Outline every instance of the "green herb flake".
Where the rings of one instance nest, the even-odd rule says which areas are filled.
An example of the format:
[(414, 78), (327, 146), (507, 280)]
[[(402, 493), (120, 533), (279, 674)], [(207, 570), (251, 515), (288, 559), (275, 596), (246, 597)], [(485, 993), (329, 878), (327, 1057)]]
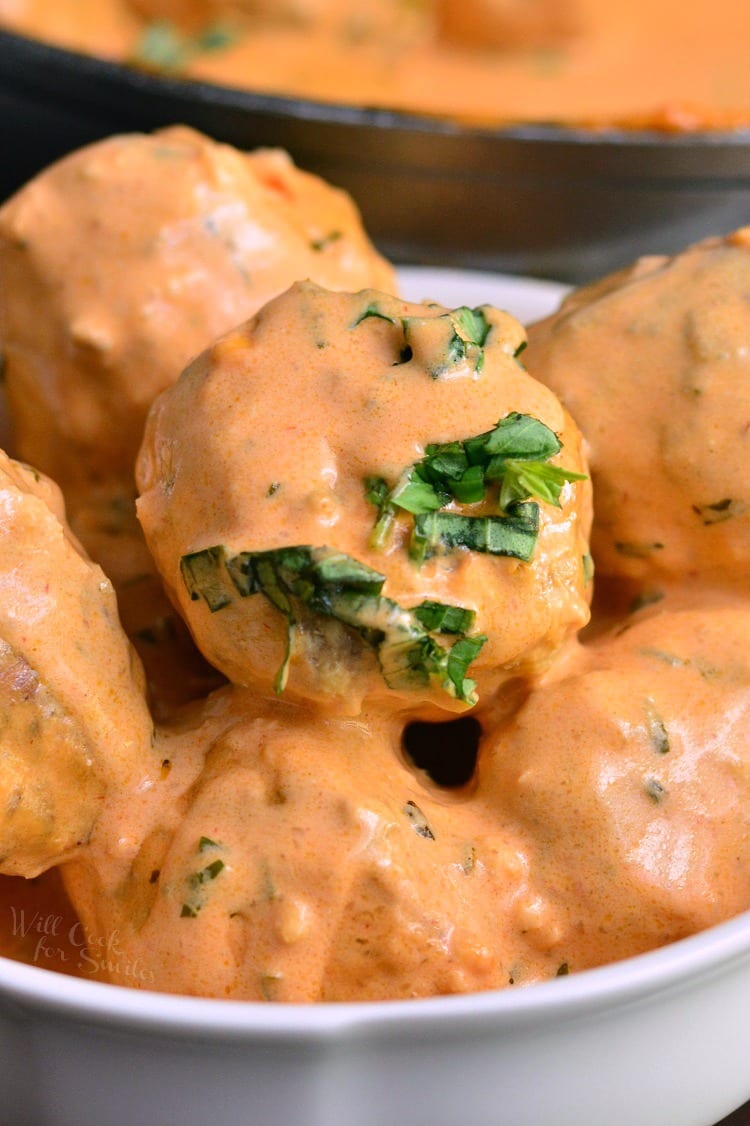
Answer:
[(194, 875), (193, 880), (198, 885), (214, 880), (226, 866), (224, 861), (220, 859), (216, 859), (211, 863)]
[(224, 550), (220, 547), (212, 547), (181, 556), (180, 567), (182, 577), (191, 599), (195, 601), (203, 598), (213, 613), (229, 605), (233, 599), (232, 589), (222, 566), (224, 559)]
[(403, 807), (403, 811), (409, 821), (417, 834), (425, 839), (434, 840), (435, 836), (424, 814), (414, 801), (408, 800)]
[(235, 43), (238, 38), (238, 29), (227, 23), (217, 22), (207, 26), (193, 38), (192, 43), (195, 51), (201, 53), (210, 53), (224, 50)]
[(703, 525), (708, 526), (726, 521), (744, 512), (745, 506), (731, 498), (725, 498), (717, 502), (700, 505), (693, 505), (692, 510), (702, 521)]
[(667, 754), (670, 749), (670, 740), (664, 722), (659, 713), (654, 702), (651, 698), (647, 698), (644, 702), (643, 708), (645, 717), (646, 727), (650, 742), (654, 750), (659, 754)]
[[(187, 918), (193, 918), (197, 917), (205, 902), (205, 887), (216, 879), (227, 866), (222, 858), (216, 858), (208, 864), (194, 872), (189, 878), (189, 885), (192, 890), (190, 896), (182, 905), (180, 917)], [(207, 836), (203, 835), (198, 839), (197, 852), (199, 854), (216, 849), (222, 849), (222, 844)]]
[(570, 972), (569, 968), (569, 964), (566, 962), (562, 962), (559, 966), (556, 972), (556, 977), (561, 977), (568, 976)]
[(272, 1001), (276, 999), (278, 995), (278, 989), (283, 979), (283, 975), (279, 973), (265, 973), (260, 975), (259, 979), (262, 996), (267, 1001)]
[(321, 252), (328, 248), (328, 247), (342, 238), (344, 234), (339, 230), (332, 230), (320, 238), (312, 240), (310, 244), (312, 250), (316, 252)]
[(653, 605), (663, 600), (664, 596), (664, 592), (657, 589), (650, 589), (642, 592), (631, 601), (628, 607), (628, 614), (632, 616), (648, 606)]
[(667, 795), (667, 791), (663, 784), (657, 778), (647, 778), (644, 784), (644, 790), (648, 797), (656, 804), (661, 804)]
[(615, 550), (621, 555), (628, 558), (639, 559), (647, 559), (654, 553), (664, 549), (664, 543), (659, 541), (644, 542), (628, 541), (615, 541), (614, 546)]
[(190, 53), (186, 39), (171, 22), (160, 19), (147, 26), (135, 48), (132, 63), (146, 68), (167, 71), (180, 69), (188, 61)]
[(135, 47), (131, 61), (132, 65), (152, 70), (172, 72), (181, 70), (197, 55), (224, 50), (237, 40), (237, 29), (225, 23), (214, 23), (208, 25), (193, 35), (185, 34), (174, 24), (168, 20), (157, 20), (147, 26)]
[(588, 586), (593, 581), (595, 570), (594, 560), (590, 553), (586, 553), (581, 557), (583, 581), (584, 586)]

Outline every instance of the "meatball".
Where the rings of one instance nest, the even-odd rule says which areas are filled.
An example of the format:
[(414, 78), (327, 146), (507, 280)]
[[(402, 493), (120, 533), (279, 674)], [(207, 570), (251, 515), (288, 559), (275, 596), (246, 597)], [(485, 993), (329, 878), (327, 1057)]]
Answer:
[(186, 363), (221, 333), (241, 322), (294, 280), (309, 276), (334, 289), (393, 284), (392, 270), (372, 249), (350, 197), (295, 167), (283, 151), (265, 150), (245, 155), (185, 127), (173, 127), (148, 135), (115, 136), (73, 153), (37, 176), (0, 209), (0, 277), (3, 291), (0, 330), (6, 361), (7, 388), (19, 455), (53, 477), (64, 491), (72, 519), (94, 486), (103, 490), (113, 507), (133, 498), (133, 466), (148, 408), (155, 395), (175, 380)]
[(750, 907), (750, 872), (746, 863), (750, 841), (750, 670), (747, 647), (750, 613), (748, 604), (720, 600), (696, 609), (679, 600), (641, 611), (612, 634), (580, 650), (578, 662), (533, 693), (511, 722), (491, 733), (480, 757), (478, 795), (499, 820), (522, 835), (532, 877), (562, 920), (556, 951), (571, 970), (606, 963), (666, 944), (724, 920)]
[(356, 715), (364, 699), (381, 697), (460, 710), (475, 702), (474, 676), (481, 692), (491, 691), (511, 675), (536, 672), (588, 618), (586, 557), (590, 496), (579, 432), (554, 395), (530, 376), (519, 362), (524, 330), (512, 317), (491, 308), (447, 310), (436, 304), (409, 304), (374, 290), (342, 295), (308, 282), (298, 283), (199, 357), (152, 408), (137, 468), (139, 517), (159, 572), (205, 656), (233, 682), (267, 692), (284, 687), (294, 696)]
[(409, 997), (480, 990), (507, 984), (521, 963), (537, 976), (550, 976), (544, 941), (518, 933), (538, 895), (529, 886), (524, 861), (509, 833), (476, 817), (463, 792), (440, 791), (402, 760), (399, 751), (399, 722), (385, 713), (369, 714), (360, 722), (324, 716), (281, 700), (268, 706), (239, 688), (222, 690), (159, 736), (161, 753), (174, 767), (145, 797), (151, 813), (137, 818), (143, 841), (128, 863), (113, 842), (121, 822), (116, 794), (86, 854), (66, 866), (63, 877), (90, 944), (84, 969), (115, 982), (171, 992), (224, 998), (302, 1002)]
[(297, 168), (283, 152), (267, 150), (245, 155), (183, 126), (149, 135), (116, 136), (79, 151), (46, 170), (0, 209), (0, 337), (6, 360), (6, 384), (17, 454), (51, 475), (63, 489), (73, 531), (113, 581), (118, 595), (123, 624), (145, 662), (153, 704), (160, 715), (220, 683), (215, 674), (203, 666), (165, 600), (135, 517), (134, 463), (149, 405), (158, 392), (175, 380), (188, 360), (298, 277), (311, 276), (336, 289), (393, 282), (393, 271), (371, 246), (349, 197)]
[(744, 584), (750, 557), (750, 350), (750, 228), (726, 238), (705, 241), (672, 258), (644, 258), (632, 268), (571, 294), (556, 314), (529, 329), (529, 362), (537, 376), (558, 394), (581, 426), (589, 447), (596, 503), (592, 548), (598, 574), (642, 582), (703, 581)]
[(152, 726), (144, 699), (141, 671), (119, 624), (113, 588), (100, 569), (85, 557), (66, 527), (59, 489), (40, 475), (0, 453), (0, 705), (3, 721), (0, 737), (0, 873), (30, 877), (71, 855), (87, 839), (99, 815), (106, 789), (131, 783), (150, 763)]

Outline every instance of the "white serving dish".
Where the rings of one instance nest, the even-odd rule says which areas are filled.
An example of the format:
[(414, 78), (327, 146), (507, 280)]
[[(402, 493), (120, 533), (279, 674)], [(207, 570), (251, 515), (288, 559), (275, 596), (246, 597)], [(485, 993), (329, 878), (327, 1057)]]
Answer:
[(709, 1126), (750, 1097), (747, 1015), (750, 1010), (750, 913), (708, 931), (638, 958), (534, 986), (495, 993), (404, 1002), (279, 1006), (166, 996), (79, 980), (0, 959), (0, 1077), (3, 1126), (310, 1126), (684, 1126)]
[[(704, 933), (627, 961), (533, 986), (483, 994), (385, 1003), (282, 1005), (216, 1001), (164, 995), (110, 986), (0, 959), (0, 1126), (402, 1126), (710, 1126), (750, 1098), (750, 1047), (746, 1030), (750, 1005), (750, 912)], [(450, 304), (493, 302), (529, 321), (550, 311), (565, 289), (549, 283), (446, 271), (407, 269), (400, 274), (405, 293), (416, 299), (427, 296)]]

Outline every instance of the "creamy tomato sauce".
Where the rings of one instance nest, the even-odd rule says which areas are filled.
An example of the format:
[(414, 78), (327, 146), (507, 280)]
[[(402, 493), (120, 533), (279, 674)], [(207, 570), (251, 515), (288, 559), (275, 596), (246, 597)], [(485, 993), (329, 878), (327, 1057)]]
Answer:
[(615, 125), (671, 130), (729, 128), (750, 124), (750, 83), (744, 54), (750, 31), (750, 10), (744, 0), (664, 0), (657, 4), (643, 0), (615, 3), (607, 0), (375, 0), (354, 4), (341, 0), (147, 0), (116, 0), (83, 6), (76, 0), (0, 0), (0, 18), (6, 27), (86, 51), (221, 84), (278, 94), (445, 116), (483, 124), (518, 122), (563, 122), (588, 126)]
[[(184, 129), (148, 137), (111, 138), (43, 174), (0, 210), (0, 325), (15, 432), (31, 462), (54, 456), (73, 526), (56, 483), (6, 454), (0, 455), (0, 941), (10, 956), (132, 987), (232, 999), (315, 1002), (428, 996), (530, 984), (670, 943), (749, 908), (750, 784), (747, 445), (748, 232), (707, 241), (671, 259), (651, 259), (571, 295), (556, 314), (526, 331), (507, 311), (402, 301), (346, 199), (297, 173), (281, 153), (246, 158)], [(127, 586), (145, 558), (154, 602)], [(130, 509), (101, 515), (131, 473)], [(182, 632), (158, 634), (155, 617), (165, 605)], [(148, 678), (132, 645), (151, 631)], [(131, 216), (115, 203), (136, 182), (141, 190)], [(162, 183), (164, 162), (183, 171), (179, 184)], [(302, 277), (317, 262), (325, 276)]]

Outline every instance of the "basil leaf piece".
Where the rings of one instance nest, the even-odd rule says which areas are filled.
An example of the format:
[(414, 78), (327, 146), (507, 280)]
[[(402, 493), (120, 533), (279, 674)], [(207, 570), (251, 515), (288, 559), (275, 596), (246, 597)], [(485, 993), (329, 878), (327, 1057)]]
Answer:
[(487, 340), (491, 327), (488, 321), (483, 306), (472, 309), (464, 305), (452, 311), (451, 317), (456, 331), (465, 342), (473, 344), (479, 347), (483, 347)]
[(486, 635), (475, 635), (471, 637), (460, 637), (450, 649), (447, 662), (447, 674), (457, 693), (474, 692), (475, 682), (467, 679), (466, 674), (469, 666), (478, 655), (487, 640)]
[[(438, 544), (531, 560), (538, 532), (538, 507), (525, 513), (517, 511), (519, 505), (535, 499), (560, 507), (560, 495), (564, 484), (585, 479), (585, 475), (548, 463), (562, 448), (556, 433), (535, 417), (512, 412), (500, 419), (493, 429), (467, 439), (426, 445), (424, 458), (406, 470), (389, 494), (384, 478), (365, 478), (366, 495), (380, 508), (371, 543), (374, 548), (384, 548), (398, 508), (411, 513), (415, 519), (408, 550), (413, 561), (420, 565)], [(453, 501), (461, 505), (494, 504), (501, 514), (462, 514), (447, 508)], [(465, 331), (481, 333), (481, 326), (467, 315), (478, 311), (466, 310)], [(432, 514), (440, 519), (427, 519)]]
[(370, 302), (364, 309), (355, 319), (351, 325), (353, 329), (366, 320), (371, 318), (380, 319), (392, 324), (398, 323), (395, 318), (386, 312), (375, 302)]
[[(410, 611), (381, 594), (386, 576), (356, 559), (326, 547), (294, 546), (257, 552), (230, 553), (224, 546), (218, 545), (187, 555), (181, 561), (181, 573), (192, 598), (203, 597), (212, 613), (221, 610), (235, 598), (262, 594), (287, 621), (286, 654), (274, 680), (277, 693), (284, 689), (300, 623), (311, 614), (333, 619), (357, 633), (364, 643), (374, 650), (382, 675), (390, 687), (406, 689), (434, 684), (462, 702), (476, 703), (475, 683), (466, 676), (471, 652), (478, 653), (481, 645), (459, 646), (474, 621), (474, 611), (427, 601)], [(457, 639), (449, 646), (438, 639), (449, 633)]]
[(404, 476), (391, 493), (389, 498), (389, 502), (399, 508), (414, 514), (438, 510), (446, 503), (445, 493), (439, 496), (433, 485), (420, 476), (416, 469), (412, 469), (408, 474)]
[(586, 479), (584, 475), (541, 461), (528, 461), (512, 459), (504, 462), (499, 497), (499, 506), (506, 510), (516, 502), (527, 500), (534, 497), (560, 508), (559, 498), (563, 485), (567, 482)]
[(474, 623), (475, 615), (474, 611), (458, 606), (431, 600), (425, 600), (413, 609), (414, 614), (429, 632), (437, 632), (449, 634), (463, 634), (468, 632)]
[(441, 545), (446, 548), (464, 547), (477, 552), (512, 557), (528, 562), (533, 554), (538, 534), (539, 520), (539, 507), (533, 502), (515, 505), (507, 515), (471, 516), (445, 511), (415, 516), (416, 535), (425, 542), (428, 548), (435, 550)]
[(460, 478), (453, 483), (452, 489), (453, 495), (458, 502), (465, 504), (478, 503), (484, 499), (486, 494), (485, 473), (480, 465), (468, 467)]
[(228, 605), (233, 600), (232, 583), (227, 581), (231, 577), (224, 574), (223, 566), (225, 555), (223, 547), (218, 546), (185, 555), (181, 558), (180, 567), (183, 580), (192, 600), (195, 601), (202, 597), (207, 603), (212, 613), (217, 611)]
[(464, 446), (471, 464), (487, 464), (493, 458), (535, 460), (544, 461), (558, 454), (562, 447), (557, 435), (548, 427), (535, 417), (515, 412), (511, 412), (500, 420), (492, 430), (465, 441)]

